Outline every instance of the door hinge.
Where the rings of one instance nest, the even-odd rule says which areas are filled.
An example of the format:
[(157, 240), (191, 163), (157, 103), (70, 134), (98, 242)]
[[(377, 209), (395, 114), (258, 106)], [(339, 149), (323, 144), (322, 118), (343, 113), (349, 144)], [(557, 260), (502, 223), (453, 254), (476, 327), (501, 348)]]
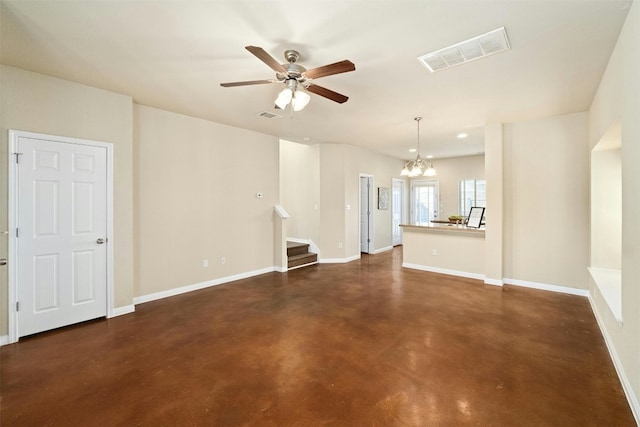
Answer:
[(16, 238), (20, 237), (19, 236), (19, 228), (16, 228)]
[(19, 164), (19, 160), (20, 156), (24, 153), (13, 153), (16, 157), (16, 163)]
[(19, 311), (20, 307), (19, 301), (17, 301), (16, 304), (16, 311)]

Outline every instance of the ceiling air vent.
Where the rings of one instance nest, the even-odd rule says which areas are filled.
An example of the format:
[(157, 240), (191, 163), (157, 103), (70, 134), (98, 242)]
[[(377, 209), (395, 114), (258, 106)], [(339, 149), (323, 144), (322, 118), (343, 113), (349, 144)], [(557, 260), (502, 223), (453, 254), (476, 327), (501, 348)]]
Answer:
[(277, 114), (266, 111), (264, 111), (257, 114), (260, 117), (271, 119), (276, 118), (282, 118), (282, 116)]
[(432, 72), (439, 71), (511, 49), (509, 43), (506, 33), (505, 28), (502, 27), (484, 34), (439, 50), (418, 57), (418, 60)]

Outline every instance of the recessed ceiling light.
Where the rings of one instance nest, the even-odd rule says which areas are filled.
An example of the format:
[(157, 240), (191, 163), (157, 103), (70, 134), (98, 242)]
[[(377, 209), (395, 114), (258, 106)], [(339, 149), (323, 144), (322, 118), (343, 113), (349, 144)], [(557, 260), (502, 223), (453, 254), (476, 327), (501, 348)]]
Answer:
[(306, 136), (302, 138), (304, 139), (302, 140), (306, 141), (310, 141), (312, 139), (308, 136)]
[(463, 139), (468, 137), (468, 134), (466, 133), (459, 133), (456, 138)]
[(431, 159), (435, 156), (431, 155), (427, 155), (426, 157), (427, 159)]
[(417, 151), (418, 150), (414, 148), (410, 148), (412, 149), (409, 149), (409, 152), (413, 153)]

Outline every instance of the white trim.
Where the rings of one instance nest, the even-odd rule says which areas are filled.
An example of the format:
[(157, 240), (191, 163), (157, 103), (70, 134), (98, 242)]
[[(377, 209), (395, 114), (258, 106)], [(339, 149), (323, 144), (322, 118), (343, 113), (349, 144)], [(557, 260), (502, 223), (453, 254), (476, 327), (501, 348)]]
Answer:
[(360, 222), (362, 213), (362, 178), (367, 178), (368, 185), (370, 182), (370, 187), (368, 192), (369, 200), (368, 211), (369, 209), (368, 224), (369, 239), (368, 246), (368, 253), (373, 254), (372, 249), (375, 245), (375, 226), (374, 221), (376, 205), (375, 200), (376, 196), (375, 191), (375, 176), (371, 174), (359, 173), (358, 184), (358, 217), (357, 215), (358, 222), (358, 246), (361, 251), (362, 247), (362, 240), (361, 226)]
[(14, 231), (18, 225), (18, 168), (16, 162), (10, 158), (17, 152), (18, 141), (21, 137), (41, 140), (92, 146), (105, 148), (107, 153), (106, 184), (107, 188), (106, 213), (107, 265), (106, 264), (107, 278), (106, 284), (107, 290), (107, 302), (106, 313), (107, 317), (112, 317), (114, 309), (114, 278), (113, 255), (114, 240), (113, 231), (113, 191), (114, 187), (113, 160), (113, 144), (105, 142), (36, 133), (16, 130), (8, 130), (9, 139), (8, 162), (9, 166), (8, 175), (8, 211), (9, 247), (8, 280), (8, 321), (9, 343), (17, 342), (19, 335), (17, 313), (15, 309), (17, 298), (17, 291), (18, 243)]
[(310, 266), (313, 265), (318, 264), (318, 261), (314, 261), (314, 262), (307, 263), (292, 267), (290, 267), (285, 271), (289, 271), (304, 267)]
[(504, 284), (524, 287), (567, 294), (580, 296), (587, 297), (589, 296), (589, 290), (568, 287), (546, 284), (542, 283), (519, 280), (515, 279), (505, 278), (503, 280)]
[(480, 280), (484, 280), (485, 279), (484, 275), (476, 273), (464, 272), (455, 270), (445, 269), (427, 266), (403, 262), (402, 267), (424, 271), (430, 272), (450, 275), (468, 278)]
[(10, 344), (9, 337), (9, 335), (1, 335), (0, 338), (0, 347), (5, 345)]
[(607, 305), (611, 313), (619, 324), (623, 325), (622, 308), (622, 286), (621, 269), (614, 269), (591, 267), (587, 267), (588, 270), (596, 286)]
[(361, 258), (360, 254), (354, 256), (346, 258), (333, 258), (319, 259), (318, 263), (346, 263), (357, 260)]
[(284, 273), (288, 271), (288, 269), (287, 267), (283, 267), (275, 266), (274, 269), (275, 273), (276, 272)]
[(503, 280), (497, 279), (495, 279), (485, 278), (484, 281), (485, 284), (494, 286), (498, 286), (502, 287), (504, 283), (503, 284)]
[(106, 318), (110, 318), (128, 314), (135, 312), (135, 305), (131, 304), (113, 309), (111, 313)]
[(371, 254), (377, 254), (388, 251), (393, 250), (393, 246), (386, 246), (388, 247), (379, 248), (381, 249), (376, 249), (371, 252)]
[(621, 382), (627, 399), (637, 424), (640, 424), (640, 404), (627, 375), (626, 374), (622, 363), (617, 353), (612, 340), (606, 328), (603, 320), (597, 309), (596, 305), (590, 292), (588, 295), (588, 299), (600, 330), (604, 338), (608, 350), (619, 378)]
[(262, 269), (248, 272), (203, 282), (193, 284), (167, 290), (145, 295), (134, 297), (133, 301), (135, 305), (153, 301), (170, 297), (226, 283), (259, 275), (276, 271), (276, 267), (269, 267)]

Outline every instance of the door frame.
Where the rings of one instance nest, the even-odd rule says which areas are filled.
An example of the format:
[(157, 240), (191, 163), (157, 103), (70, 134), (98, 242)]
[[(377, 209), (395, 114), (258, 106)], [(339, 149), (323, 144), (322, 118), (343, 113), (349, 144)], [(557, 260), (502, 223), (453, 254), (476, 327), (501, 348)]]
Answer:
[[(439, 179), (416, 179), (410, 180), (409, 185), (409, 211), (410, 220), (411, 224), (417, 224), (415, 213), (415, 205), (414, 186), (417, 182), (419, 187), (421, 183), (428, 184), (425, 186), (429, 186), (433, 185), (435, 193), (435, 211), (435, 215), (434, 219), (439, 219), (440, 215), (440, 200)], [(431, 214), (428, 215), (431, 217)]]
[(358, 197), (359, 201), (358, 206), (359, 206), (358, 217), (358, 245), (359, 249), (358, 254), (362, 253), (361, 246), (361, 241), (362, 237), (361, 233), (360, 218), (362, 214), (362, 202), (361, 198), (362, 192), (362, 178), (366, 178), (370, 186), (368, 193), (369, 199), (368, 210), (369, 208), (370, 215), (368, 215), (368, 224), (369, 237), (368, 252), (364, 252), (371, 254), (375, 252), (374, 247), (375, 249), (374, 238), (374, 187), (374, 175), (361, 173), (360, 172), (358, 180)]
[[(393, 211), (394, 207), (393, 202), (393, 190), (394, 184), (399, 183), (401, 186), (400, 216), (400, 224), (408, 223), (407, 216), (407, 180), (400, 178), (392, 178), (392, 198), (391, 196), (392, 204), (391, 208), (392, 222), (392, 228), (391, 232), (392, 240), (392, 246), (396, 245), (393, 239)], [(400, 243), (396, 244), (400, 246), (403, 242), (402, 235), (402, 227), (400, 227)]]
[(15, 231), (18, 226), (18, 176), (19, 172), (15, 158), (19, 156), (18, 148), (19, 138), (25, 138), (106, 148), (107, 156), (106, 175), (106, 199), (106, 235), (107, 241), (106, 256), (107, 318), (114, 317), (114, 289), (113, 256), (114, 241), (113, 232), (113, 143), (58, 136), (15, 130), (9, 130), (8, 171), (8, 225), (9, 235), (8, 242), (9, 246), (8, 251), (8, 323), (9, 343), (16, 343), (19, 337), (18, 313), (16, 309), (18, 290), (18, 239)]

